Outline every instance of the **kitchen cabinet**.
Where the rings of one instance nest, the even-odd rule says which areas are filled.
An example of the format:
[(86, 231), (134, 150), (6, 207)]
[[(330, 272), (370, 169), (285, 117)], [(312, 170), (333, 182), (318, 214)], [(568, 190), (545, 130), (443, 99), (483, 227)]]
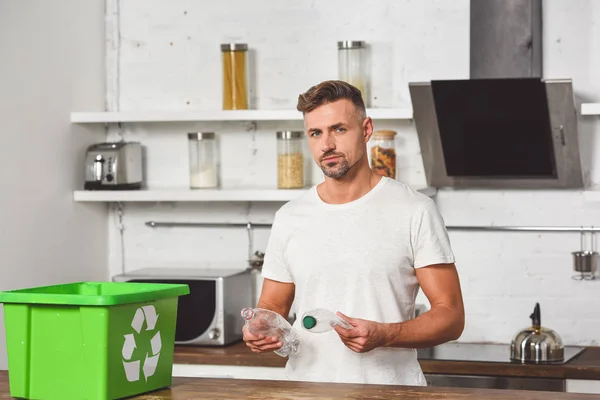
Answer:
[[(600, 394), (600, 380), (583, 380), (567, 379), (566, 382), (566, 392), (573, 393), (599, 394)], [(600, 379), (600, 375), (598, 378)]]
[[(539, 390), (539, 383), (546, 382), (559, 392), (600, 394), (600, 347), (585, 347), (584, 351), (566, 364), (554, 365), (531, 365), (495, 362), (459, 361), (432, 359), (419, 359), (423, 371), (431, 387), (448, 387), (533, 389)], [(223, 347), (175, 346), (175, 364), (173, 370), (174, 376), (191, 377), (217, 377), (239, 379), (259, 379), (286, 380), (284, 370), (286, 359), (272, 353), (256, 354), (249, 351), (243, 342)]]
[[(281, 380), (287, 380), (283, 367), (234, 366), (230, 365), (211, 365), (173, 364), (173, 377), (201, 378), (242, 379)], [(493, 387), (486, 384), (485, 380), (492, 381), (511, 380), (515, 386), (506, 386), (506, 389), (515, 389), (520, 386), (527, 386), (529, 382), (540, 381), (537, 390), (547, 390), (543, 387), (544, 381), (557, 381), (562, 385), (563, 381), (555, 378), (542, 379), (538, 378), (498, 377), (483, 376), (485, 377), (445, 376), (440, 380), (436, 375), (425, 374), (430, 387), (476, 387), (480, 388)], [(566, 379), (564, 392), (570, 393), (591, 394), (600, 394), (600, 380), (584, 380)], [(471, 380), (466, 385), (463, 381)]]
[(600, 115), (600, 103), (583, 103), (581, 106), (581, 114), (584, 115)]
[(172, 373), (174, 377), (214, 378), (245, 379), (283, 380), (287, 380), (285, 373), (284, 368), (280, 367), (235, 366), (231, 365), (202, 365), (180, 364), (174, 364)]
[(504, 376), (499, 374), (495, 376), (491, 375), (486, 376), (472, 375), (440, 374), (427, 374), (426, 372), (425, 377), (429, 386), (434, 387), (476, 388), (519, 390), (558, 392), (566, 392), (565, 380), (558, 378), (530, 377)]
[[(207, 378), (242, 379), (281, 380), (287, 380), (283, 367), (276, 367), (241, 366), (225, 365), (203, 365), (181, 364), (174, 364), (173, 369), (173, 377)], [(492, 380), (512, 379), (516, 385), (522, 384), (524, 380), (534, 381), (538, 380), (542, 384), (543, 379), (537, 378), (522, 378), (514, 377), (510, 378), (502, 377), (478, 377), (478, 382), (469, 382), (466, 386), (463, 381), (468, 380), (469, 377), (462, 376), (450, 377), (444, 376), (444, 380), (437, 379), (436, 375), (426, 374), (427, 379), (430, 387), (475, 387), (486, 388), (486, 384), (485, 379)], [(600, 394), (600, 380), (580, 380), (568, 379), (566, 381), (565, 392), (571, 393), (594, 394)], [(562, 381), (558, 379), (548, 378), (548, 381)], [(517, 387), (507, 387), (507, 389), (514, 389)], [(544, 390), (542, 387), (535, 390)], [(456, 382), (450, 382), (453, 378)]]

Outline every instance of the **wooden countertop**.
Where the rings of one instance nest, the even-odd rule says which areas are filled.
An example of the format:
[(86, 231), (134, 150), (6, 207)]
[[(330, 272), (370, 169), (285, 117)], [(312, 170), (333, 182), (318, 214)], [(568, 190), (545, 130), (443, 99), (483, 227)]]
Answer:
[[(526, 365), (511, 363), (474, 362), (470, 361), (419, 360), (423, 373), (448, 373), (464, 375), (539, 377), (575, 379), (600, 380), (600, 347), (587, 347), (583, 352), (566, 364), (558, 365)], [(195, 364), (218, 365), (275, 367), (284, 367), (287, 360), (273, 353), (263, 354), (252, 353), (243, 342), (239, 342), (225, 347), (176, 346), (174, 362), (178, 364)]]
[[(464, 389), (373, 385), (314, 383), (279, 381), (224, 379), (190, 378), (173, 378), (173, 383), (171, 387), (130, 398), (140, 400), (229, 399), (227, 398), (268, 400), (275, 399), (329, 399), (333, 400), (338, 399), (422, 399), (451, 400), (500, 399), (513, 400), (517, 399), (534, 400), (578, 400), (597, 399), (598, 395), (590, 395), (567, 393), (524, 391), (484, 389)], [(0, 371), (0, 399), (11, 399), (9, 392), (8, 376), (6, 371)]]

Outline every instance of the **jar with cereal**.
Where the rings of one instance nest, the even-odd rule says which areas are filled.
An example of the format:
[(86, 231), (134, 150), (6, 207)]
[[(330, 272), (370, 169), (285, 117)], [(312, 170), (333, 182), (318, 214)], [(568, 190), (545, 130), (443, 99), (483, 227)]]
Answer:
[(304, 165), (303, 142), (304, 131), (280, 131), (276, 133), (277, 137), (278, 167), (278, 188), (284, 189), (304, 188)]
[(372, 138), (373, 144), (371, 148), (371, 168), (381, 175), (396, 179), (396, 147), (395, 142), (396, 132), (391, 130), (381, 130), (373, 133)]

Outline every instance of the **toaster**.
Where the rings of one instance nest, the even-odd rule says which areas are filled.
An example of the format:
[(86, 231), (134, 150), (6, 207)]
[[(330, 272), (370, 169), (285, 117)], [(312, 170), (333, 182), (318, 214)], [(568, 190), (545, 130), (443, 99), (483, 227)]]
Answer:
[(142, 148), (140, 142), (107, 142), (90, 145), (87, 149), (85, 163), (85, 177), (84, 190), (109, 190), (140, 189), (142, 185)]
[(144, 268), (112, 277), (114, 282), (184, 284), (188, 285), (190, 291), (189, 295), (179, 297), (176, 321), (175, 344), (184, 345), (224, 346), (242, 340), (242, 329), (244, 321), (240, 314), (242, 309), (253, 305), (253, 277), (251, 269), (219, 268), (210, 269), (204, 268)]

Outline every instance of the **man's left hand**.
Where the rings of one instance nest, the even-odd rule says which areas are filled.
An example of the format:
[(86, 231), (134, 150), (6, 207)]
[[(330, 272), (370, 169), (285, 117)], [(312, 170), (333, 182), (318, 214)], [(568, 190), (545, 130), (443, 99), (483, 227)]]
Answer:
[(364, 353), (369, 351), (384, 344), (384, 334), (382, 325), (376, 322), (372, 321), (355, 318), (351, 318), (339, 312), (336, 314), (354, 327), (352, 328), (345, 328), (335, 324), (334, 328), (340, 337), (343, 343), (350, 349), (358, 353)]

